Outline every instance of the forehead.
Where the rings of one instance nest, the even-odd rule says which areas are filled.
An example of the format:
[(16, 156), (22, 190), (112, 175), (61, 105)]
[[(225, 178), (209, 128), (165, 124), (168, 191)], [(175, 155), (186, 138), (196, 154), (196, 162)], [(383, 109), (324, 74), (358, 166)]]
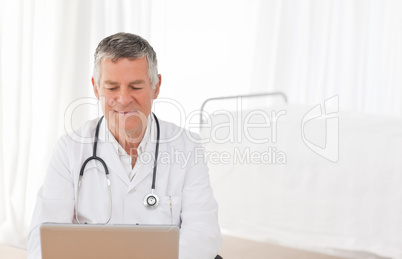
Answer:
[(125, 58), (121, 58), (116, 61), (112, 61), (112, 59), (108, 58), (102, 60), (100, 64), (101, 77), (119, 77), (117, 78), (124, 77), (148, 77), (148, 63), (147, 58), (144, 57), (136, 59)]

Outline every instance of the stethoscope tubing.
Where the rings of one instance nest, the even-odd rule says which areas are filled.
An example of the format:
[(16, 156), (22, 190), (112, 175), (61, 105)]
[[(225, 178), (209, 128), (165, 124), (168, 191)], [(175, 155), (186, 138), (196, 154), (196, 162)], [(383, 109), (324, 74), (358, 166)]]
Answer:
[[(80, 222), (78, 218), (78, 214), (79, 198), (82, 181), (83, 176), (85, 168), (88, 162), (92, 160), (96, 160), (100, 162), (104, 169), (108, 187), (109, 197), (110, 211), (109, 216), (107, 220), (104, 224), (109, 223), (112, 215), (112, 207), (111, 186), (109, 176), (109, 171), (106, 164), (103, 159), (97, 156), (96, 155), (98, 139), (100, 126), (104, 116), (102, 116), (99, 120), (96, 128), (94, 145), (93, 150), (93, 155), (85, 160), (80, 170), (79, 179), (77, 189), (77, 194), (75, 207), (75, 217), (76, 221), (80, 224)], [(155, 190), (156, 174), (159, 150), (160, 128), (158, 119), (154, 113), (152, 113), (155, 119), (156, 124), (157, 128), (157, 138), (155, 152), (155, 156), (153, 170), (153, 176), (151, 188), (151, 193), (145, 196), (143, 203), (146, 208), (153, 209), (157, 207), (159, 203), (159, 198), (154, 192)]]

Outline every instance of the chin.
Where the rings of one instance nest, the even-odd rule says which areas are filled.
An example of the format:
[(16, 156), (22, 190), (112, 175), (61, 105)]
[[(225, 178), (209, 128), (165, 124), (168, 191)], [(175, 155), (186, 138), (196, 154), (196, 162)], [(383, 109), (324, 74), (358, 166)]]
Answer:
[[(115, 128), (116, 131), (123, 133), (130, 134), (130, 133), (135, 135), (139, 134), (145, 130), (145, 126), (147, 122), (147, 118), (144, 117), (146, 116), (140, 116), (139, 113), (135, 113), (123, 115), (122, 115), (115, 112), (111, 114), (110, 118), (111, 126)], [(143, 124), (143, 120), (145, 120), (144, 122)]]
[(121, 121), (120, 119), (118, 126), (119, 126), (119, 130), (123, 130), (127, 133), (134, 133), (138, 134), (144, 132), (145, 130), (146, 125), (143, 124), (140, 118), (136, 117), (134, 118), (126, 118), (128, 119)]

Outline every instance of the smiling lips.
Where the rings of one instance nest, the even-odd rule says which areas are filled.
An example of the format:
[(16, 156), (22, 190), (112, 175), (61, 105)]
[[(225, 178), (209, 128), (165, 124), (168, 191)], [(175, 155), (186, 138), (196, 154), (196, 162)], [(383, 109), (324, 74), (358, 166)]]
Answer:
[(137, 111), (116, 111), (114, 112), (120, 115), (125, 115), (135, 113), (137, 113)]

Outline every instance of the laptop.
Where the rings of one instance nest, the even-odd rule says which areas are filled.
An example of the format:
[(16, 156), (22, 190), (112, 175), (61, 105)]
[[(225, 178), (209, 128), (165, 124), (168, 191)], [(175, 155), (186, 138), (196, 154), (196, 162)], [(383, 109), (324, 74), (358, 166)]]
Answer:
[(175, 226), (145, 225), (100, 225), (43, 223), (40, 228), (42, 259), (88, 259), (92, 258), (101, 259), (109, 259), (113, 258), (120, 259), (145, 259), (178, 259), (179, 243), (179, 227)]

